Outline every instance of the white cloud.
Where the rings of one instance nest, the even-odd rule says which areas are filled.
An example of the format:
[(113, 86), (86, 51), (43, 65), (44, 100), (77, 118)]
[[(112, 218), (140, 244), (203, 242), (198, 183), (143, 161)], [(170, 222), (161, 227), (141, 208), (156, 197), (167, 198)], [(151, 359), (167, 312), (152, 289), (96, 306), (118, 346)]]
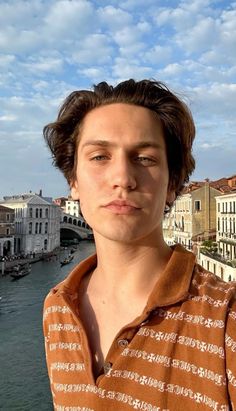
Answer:
[(73, 61), (79, 64), (89, 64), (87, 65), (95, 64), (100, 65), (108, 63), (111, 59), (112, 54), (113, 50), (108, 37), (103, 34), (91, 34), (85, 38), (72, 54)]
[(106, 7), (98, 9), (98, 16), (100, 20), (101, 23), (108, 27), (113, 32), (118, 30), (125, 26), (132, 24), (133, 18), (131, 14), (119, 8), (116, 8), (111, 5), (106, 6)]
[(101, 81), (104, 81), (104, 79), (108, 80), (109, 76), (110, 76), (108, 71), (107, 71), (105, 67), (89, 67), (78, 71), (79, 74), (90, 79), (91, 83), (97, 83)]
[(121, 58), (117, 58), (114, 65), (113, 66), (112, 74), (116, 79), (120, 81), (126, 79), (132, 78), (136, 79), (147, 78), (151, 77), (152, 71), (151, 67), (143, 66), (142, 66), (135, 62), (129, 61), (125, 59)]
[(166, 46), (156, 45), (155, 46), (147, 50), (144, 54), (144, 60), (154, 65), (154, 64), (163, 65), (167, 63), (168, 63), (171, 58), (172, 54), (172, 50), (170, 46)]
[(96, 12), (93, 7), (91, 2), (84, 0), (74, 0), (70, 1), (64, 0), (60, 0), (52, 3), (48, 11), (44, 18), (46, 25), (45, 31), (47, 34), (52, 36), (54, 44), (57, 40), (57, 45), (60, 49), (60, 42), (71, 41), (71, 39), (80, 38), (86, 34), (90, 33), (92, 28), (96, 25)]
[(32, 30), (23, 30), (19, 32), (14, 27), (8, 27), (4, 30), (0, 31), (0, 49), (2, 52), (13, 53), (21, 53), (30, 52), (37, 49), (42, 45), (42, 41), (40, 35), (36, 32)]
[[(41, 0), (31, 0), (30, 2), (22, 0), (12, 0), (10, 1), (1, 1), (0, 26), (2, 29), (7, 27), (10, 25), (17, 28), (19, 30), (24, 29), (26, 22), (28, 26), (32, 28), (39, 23), (43, 15), (43, 11), (45, 8), (45, 3)], [(47, 3), (51, 2), (49, 0)]]
[(4, 115), (0, 116), (0, 121), (5, 121), (10, 122), (8, 121), (12, 122), (10, 121), (16, 121), (17, 119), (17, 117), (11, 114), (7, 114), (9, 115)]
[(236, 126), (236, 119), (234, 109), (236, 98), (236, 84), (213, 83), (213, 84), (207, 87), (200, 85), (192, 89), (194, 96), (195, 102), (198, 112), (204, 113), (209, 117), (209, 112), (215, 114), (213, 115), (219, 119), (222, 118), (234, 121)]
[(184, 36), (182, 32), (176, 35), (176, 40), (178, 45), (182, 47), (187, 53), (192, 53), (196, 52), (201, 53), (205, 50), (207, 50), (213, 46), (213, 45), (218, 43), (219, 39), (219, 22), (210, 17), (206, 17), (208, 18), (203, 19), (190, 29), (186, 31)]
[(150, 25), (141, 23), (136, 26), (129, 26), (125, 27), (118, 31), (114, 34), (114, 39), (120, 48), (121, 47), (125, 48), (124, 47), (132, 45), (137, 42), (139, 42), (142, 38), (143, 34), (150, 30)]
[(48, 72), (51, 73), (60, 73), (63, 67), (63, 59), (58, 57), (58, 58), (48, 56), (42, 57), (44, 56), (40, 56), (34, 57), (36, 56), (32, 57), (29, 57), (26, 61), (25, 63), (22, 63), (22, 67), (27, 69), (27, 70), (32, 72), (37, 76), (43, 73), (43, 74)]
[(146, 9), (149, 5), (149, 7), (153, 5), (156, 6), (157, 6), (158, 2), (158, 0), (129, 0), (121, 1), (117, 0), (117, 2), (120, 6), (121, 7), (128, 10), (136, 10), (140, 8), (142, 11), (144, 7)]
[(0, 67), (4, 68), (5, 67), (7, 68), (9, 66), (16, 60), (16, 57), (13, 55), (8, 54), (4, 55), (0, 55)]

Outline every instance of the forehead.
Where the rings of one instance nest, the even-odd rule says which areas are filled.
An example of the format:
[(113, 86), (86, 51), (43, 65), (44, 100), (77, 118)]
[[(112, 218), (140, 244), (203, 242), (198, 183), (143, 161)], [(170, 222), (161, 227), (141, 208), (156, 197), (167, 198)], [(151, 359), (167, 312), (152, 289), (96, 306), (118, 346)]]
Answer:
[(94, 137), (99, 138), (119, 136), (121, 137), (125, 136), (140, 139), (150, 138), (157, 139), (160, 135), (162, 138), (163, 134), (162, 123), (154, 112), (144, 107), (130, 104), (120, 103), (115, 103), (98, 107), (92, 110), (85, 116), (81, 125), (80, 134), (80, 140), (89, 137)]

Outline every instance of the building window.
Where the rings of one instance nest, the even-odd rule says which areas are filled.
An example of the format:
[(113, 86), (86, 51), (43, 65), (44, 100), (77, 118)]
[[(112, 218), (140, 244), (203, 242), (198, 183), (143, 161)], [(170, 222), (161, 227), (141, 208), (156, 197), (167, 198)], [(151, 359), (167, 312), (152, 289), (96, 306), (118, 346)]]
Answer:
[(48, 208), (46, 208), (45, 213), (45, 217), (48, 218)]
[(29, 208), (29, 217), (32, 218), (33, 216), (33, 212), (32, 208)]
[(39, 212), (39, 217), (42, 218), (42, 209), (40, 207)]
[(6, 221), (10, 221), (10, 214), (6, 214)]
[(36, 222), (35, 225), (35, 234), (39, 233), (38, 232), (38, 222)]
[(6, 230), (6, 235), (10, 235), (10, 229), (8, 227)]
[(45, 226), (45, 234), (49, 233), (48, 232), (48, 223), (46, 221)]
[(47, 251), (47, 245), (48, 243), (46, 238), (44, 241), (44, 251)]
[(196, 211), (200, 211), (201, 209), (201, 201), (199, 200), (195, 200), (194, 205), (195, 212)]
[(41, 234), (42, 230), (42, 223), (40, 221), (39, 226), (39, 234)]
[(32, 222), (30, 222), (29, 225), (29, 234), (32, 234)]
[(36, 208), (36, 217), (37, 219), (39, 214), (38, 213), (38, 208)]

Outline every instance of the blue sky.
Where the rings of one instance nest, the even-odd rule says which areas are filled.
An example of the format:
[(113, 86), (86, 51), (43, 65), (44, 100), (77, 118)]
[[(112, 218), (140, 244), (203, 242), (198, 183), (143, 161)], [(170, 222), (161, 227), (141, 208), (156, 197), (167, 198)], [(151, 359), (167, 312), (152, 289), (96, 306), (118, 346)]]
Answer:
[(191, 179), (215, 179), (236, 174), (236, 1), (185, 0), (181, 1), (167, 0), (96, 0), (92, 1), (80, 0), (12, 0), (0, 2), (0, 183), (0, 196), (43, 189), (43, 193), (54, 197), (68, 194), (68, 188), (61, 174), (51, 166), (51, 159), (42, 137), (42, 129), (45, 124), (55, 119), (59, 107), (62, 101), (71, 91), (82, 88), (90, 88), (92, 84), (105, 80), (113, 84), (128, 78), (154, 78), (165, 82), (173, 91), (181, 94), (191, 109), (196, 123), (197, 133), (194, 149), (197, 166)]

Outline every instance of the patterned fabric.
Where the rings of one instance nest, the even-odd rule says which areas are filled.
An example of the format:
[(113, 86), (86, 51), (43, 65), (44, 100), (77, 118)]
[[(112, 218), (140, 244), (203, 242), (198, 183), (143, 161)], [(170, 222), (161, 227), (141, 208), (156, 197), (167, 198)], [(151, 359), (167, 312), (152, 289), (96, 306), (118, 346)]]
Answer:
[(55, 411), (71, 411), (138, 410), (155, 411), (216, 410), (224, 411), (236, 410), (236, 283), (226, 283), (197, 264), (194, 255), (177, 244), (165, 270), (159, 278), (148, 300), (147, 306), (141, 315), (120, 331), (114, 340), (104, 364), (104, 373), (94, 380), (88, 341), (79, 318), (78, 303), (78, 290), (81, 277), (96, 267), (96, 256), (90, 257), (79, 264), (66, 279), (51, 291), (45, 299), (43, 322), (47, 363)]

